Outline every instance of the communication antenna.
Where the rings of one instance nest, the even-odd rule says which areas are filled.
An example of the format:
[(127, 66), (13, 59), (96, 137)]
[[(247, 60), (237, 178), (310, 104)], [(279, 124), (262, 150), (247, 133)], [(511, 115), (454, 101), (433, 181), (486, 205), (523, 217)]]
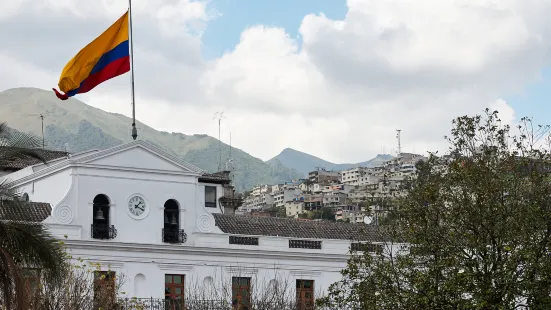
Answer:
[(25, 116), (29, 116), (38, 117), (41, 119), (41, 123), (42, 141), (42, 149), (46, 148), (45, 147), (44, 127), (44, 120), (45, 116), (46, 116), (52, 113), (53, 112), (43, 112), (45, 113), (35, 114), (25, 114)]
[(369, 216), (364, 216), (363, 220), (364, 224), (366, 224), (367, 225), (372, 223), (373, 222), (373, 218)]
[(398, 142), (398, 157), (401, 153), (401, 136), (400, 138), (401, 131), (399, 128), (397, 131), (396, 129), (397, 135), (397, 137), (396, 135)]
[(221, 120), (225, 118), (225, 117), (223, 114), (223, 112), (216, 112), (214, 115), (213, 119), (217, 119), (218, 121), (219, 133), (218, 137), (219, 143), (219, 156), (218, 171), (221, 171), (222, 167), (222, 163), (221, 146)]
[(232, 178), (231, 174), (233, 171), (233, 166), (232, 149), (231, 132), (230, 133), (229, 151), (229, 156), (226, 163), (226, 171), (230, 171), (230, 178)]

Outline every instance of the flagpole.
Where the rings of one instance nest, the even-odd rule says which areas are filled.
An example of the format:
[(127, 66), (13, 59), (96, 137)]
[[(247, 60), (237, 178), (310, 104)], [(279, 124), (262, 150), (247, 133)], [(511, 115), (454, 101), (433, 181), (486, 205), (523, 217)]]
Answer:
[(132, 19), (132, 15), (131, 0), (129, 0), (129, 26), (130, 46), (130, 50), (131, 72), (131, 82), (132, 104), (132, 130), (131, 135), (134, 140), (136, 140), (137, 136), (138, 136), (136, 127), (135, 112), (135, 98), (134, 75), (134, 67), (133, 58), (134, 60), (133, 51), (133, 36)]

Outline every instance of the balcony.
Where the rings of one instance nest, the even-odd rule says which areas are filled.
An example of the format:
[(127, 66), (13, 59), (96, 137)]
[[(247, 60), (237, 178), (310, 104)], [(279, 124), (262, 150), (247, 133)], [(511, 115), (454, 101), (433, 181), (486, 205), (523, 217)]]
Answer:
[(220, 203), (223, 207), (228, 208), (236, 209), (242, 205), (243, 203), (243, 198), (241, 197), (230, 197), (222, 196), (224, 197), (220, 197), (219, 200)]
[(162, 240), (164, 243), (179, 244), (185, 243), (187, 240), (187, 235), (183, 229), (164, 229), (163, 227), (162, 232)]
[(115, 229), (114, 225), (100, 224), (91, 224), (91, 237), (94, 239), (112, 239), (116, 238), (117, 234), (117, 230)]

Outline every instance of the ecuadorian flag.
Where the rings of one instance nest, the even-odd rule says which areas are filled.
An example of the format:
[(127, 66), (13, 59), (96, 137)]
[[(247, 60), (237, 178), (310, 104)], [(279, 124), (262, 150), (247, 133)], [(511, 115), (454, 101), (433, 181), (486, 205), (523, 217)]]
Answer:
[(63, 94), (55, 89), (53, 89), (59, 99), (64, 100), (77, 94), (86, 93), (103, 82), (130, 71), (128, 11), (97, 38), (85, 47), (66, 64), (61, 74), (58, 85)]

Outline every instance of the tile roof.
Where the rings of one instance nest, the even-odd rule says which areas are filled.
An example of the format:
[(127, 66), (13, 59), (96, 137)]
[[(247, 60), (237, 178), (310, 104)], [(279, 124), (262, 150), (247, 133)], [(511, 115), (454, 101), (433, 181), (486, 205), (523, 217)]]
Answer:
[(334, 239), (377, 242), (378, 241), (383, 241), (383, 235), (377, 230), (376, 226), (371, 225), (322, 221), (303, 221), (292, 219), (268, 217), (256, 217), (235, 215), (219, 214), (213, 214), (215, 219), (216, 224), (224, 233), (244, 235), (274, 236), (309, 239)]
[[(41, 161), (35, 158), (28, 156), (18, 156), (15, 158), (5, 160), (3, 155), (5, 154), (9, 157), (14, 157), (10, 154), (13, 152), (13, 148), (0, 147), (0, 169), (10, 169), (17, 170), (41, 163)], [(62, 151), (36, 149), (34, 151), (43, 157), (46, 161), (50, 161), (55, 159), (62, 158), (68, 156), (68, 152)]]
[(43, 222), (47, 217), (51, 215), (52, 209), (50, 203), (32, 202), (28, 202), (5, 200), (0, 200), (0, 220), (24, 221), (37, 222)]
[(223, 171), (219, 172), (213, 173), (212, 174), (206, 173), (199, 177), (199, 182), (206, 183), (227, 184), (228, 184), (232, 181), (229, 177), (229, 172)]

